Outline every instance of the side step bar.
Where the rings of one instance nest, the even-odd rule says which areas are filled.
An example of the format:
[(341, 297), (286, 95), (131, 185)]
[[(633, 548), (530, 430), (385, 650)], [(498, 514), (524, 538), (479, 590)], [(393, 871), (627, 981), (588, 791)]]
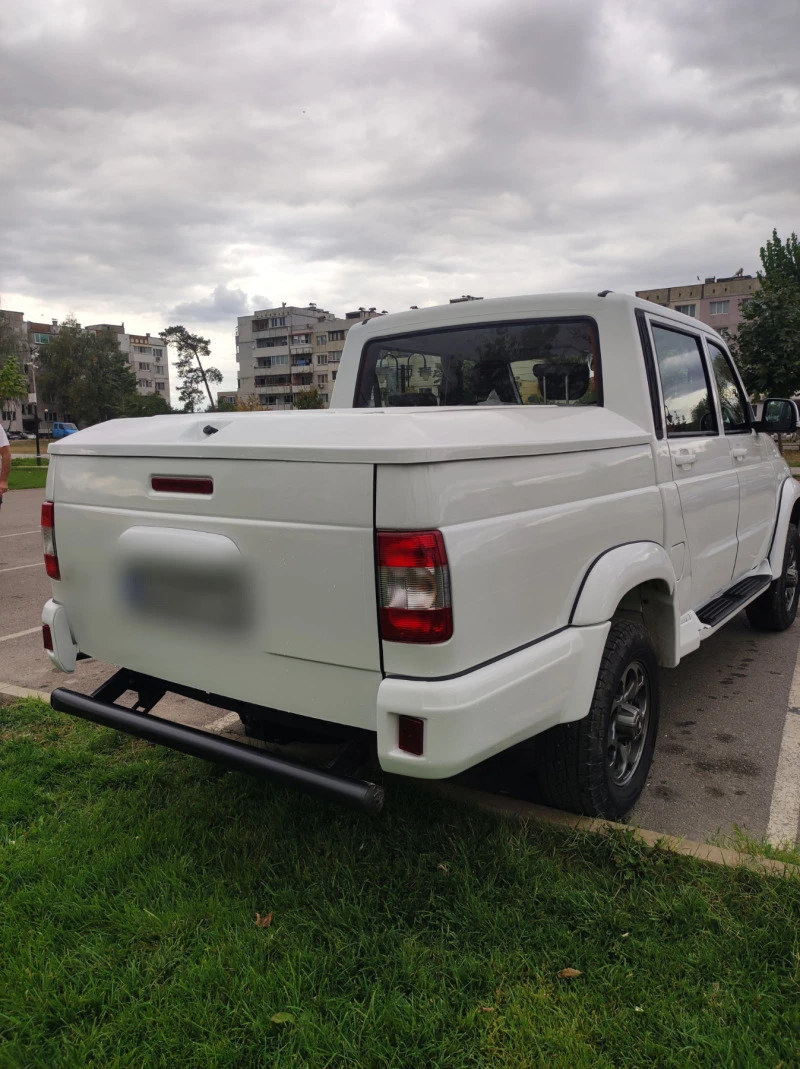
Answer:
[(127, 708), (106, 697), (116, 691), (115, 698), (127, 689), (131, 674), (122, 669), (91, 696), (59, 687), (51, 693), (51, 705), (55, 709), (197, 757), (202, 758), (255, 777), (271, 780), (333, 802), (370, 814), (377, 814), (383, 806), (385, 795), (383, 787), (366, 781), (350, 778), (267, 753), (259, 749), (181, 724), (149, 715), (149, 710), (167, 692), (168, 686), (158, 685), (148, 694), (141, 693), (135, 709)]
[(701, 623), (711, 627), (715, 626), (723, 620), (737, 612), (741, 608), (770, 586), (772, 580), (771, 576), (757, 575), (742, 580), (724, 593), (698, 609), (696, 614)]

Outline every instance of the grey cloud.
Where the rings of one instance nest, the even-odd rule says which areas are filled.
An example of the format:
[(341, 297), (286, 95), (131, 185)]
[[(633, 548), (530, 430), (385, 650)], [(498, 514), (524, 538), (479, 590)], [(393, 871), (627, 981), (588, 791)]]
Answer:
[(44, 0), (30, 0), (25, 18), (0, 37), (0, 131), (4, 154), (0, 287), (42, 306), (119, 307), (119, 318), (150, 314), (231, 332), (235, 316), (270, 301), (247, 295), (266, 288), (279, 301), (313, 301), (337, 311), (367, 303), (395, 309), (474, 290), (488, 294), (600, 285), (629, 288), (755, 266), (758, 248), (771, 231), (798, 229), (797, 0), (778, 0), (757, 11), (742, 0), (713, 0), (700, 7), (683, 0), (665, 8), (622, 0), (389, 1), (373, 6), (350, 0), (245, 0), (231, 7), (206, 0), (83, 0), (55, 9)]
[(180, 322), (186, 321), (215, 322), (223, 321), (229, 324), (238, 317), (251, 314), (255, 309), (270, 307), (270, 299), (260, 294), (251, 298), (241, 289), (229, 287), (219, 283), (208, 297), (181, 303), (173, 307), (168, 314), (171, 321)]

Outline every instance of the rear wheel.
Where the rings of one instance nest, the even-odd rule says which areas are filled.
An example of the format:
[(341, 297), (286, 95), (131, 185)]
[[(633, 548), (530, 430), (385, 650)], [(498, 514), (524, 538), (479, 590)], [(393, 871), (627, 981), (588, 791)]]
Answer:
[(635, 804), (646, 782), (652, 760), (658, 728), (660, 693), (657, 657), (649, 633), (641, 624), (627, 619), (613, 622), (607, 639), (590, 711), (584, 719), (550, 729), (535, 739), (537, 781), (546, 804), (588, 815), (615, 818), (621, 817)]
[(791, 626), (797, 615), (800, 592), (800, 537), (797, 526), (790, 524), (787, 535), (782, 574), (770, 586), (763, 594), (745, 609), (750, 623), (755, 629), (766, 631), (782, 631)]

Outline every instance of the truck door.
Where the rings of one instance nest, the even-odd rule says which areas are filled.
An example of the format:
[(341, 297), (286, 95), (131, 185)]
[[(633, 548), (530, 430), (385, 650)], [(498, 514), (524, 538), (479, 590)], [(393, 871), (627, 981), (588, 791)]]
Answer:
[(739, 509), (739, 484), (729, 442), (719, 428), (715, 402), (700, 336), (684, 329), (652, 322), (651, 327), (660, 378), (666, 428), (674, 479), (678, 489), (687, 537), (691, 572), (691, 606), (696, 609), (731, 584), (737, 553), (737, 528)]
[(738, 577), (760, 564), (767, 553), (777, 511), (777, 489), (771, 458), (766, 454), (763, 441), (753, 428), (745, 393), (730, 357), (721, 344), (705, 338), (719, 402), (724, 433), (729, 445), (740, 488), (740, 502), (737, 532), (738, 548), (733, 577)]

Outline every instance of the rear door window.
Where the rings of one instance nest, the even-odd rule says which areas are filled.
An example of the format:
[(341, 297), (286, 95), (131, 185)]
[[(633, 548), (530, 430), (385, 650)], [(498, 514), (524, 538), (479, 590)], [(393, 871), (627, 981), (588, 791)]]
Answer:
[(717, 433), (716, 411), (707, 376), (699, 337), (694, 335), (653, 324), (652, 329), (657, 361), (661, 380), (665, 421), (668, 437), (691, 434)]
[(602, 403), (600, 384), (600, 362), (596, 324), (588, 318), (539, 320), (506, 324), (474, 325), (438, 331), (413, 333), (377, 339), (365, 345), (354, 407), (414, 407), (476, 405), (594, 405)]

